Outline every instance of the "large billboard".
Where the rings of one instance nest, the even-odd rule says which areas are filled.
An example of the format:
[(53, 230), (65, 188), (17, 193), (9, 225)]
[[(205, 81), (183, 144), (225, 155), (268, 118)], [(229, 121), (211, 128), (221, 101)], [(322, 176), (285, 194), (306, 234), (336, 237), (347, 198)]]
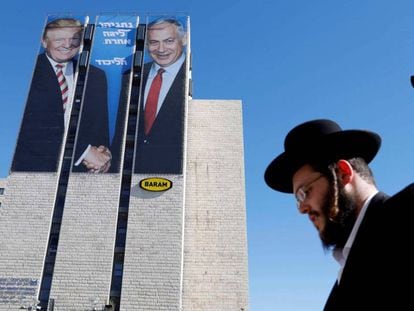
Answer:
[[(64, 136), (74, 123), (77, 128), (75, 140), (68, 148), (73, 148), (72, 171), (90, 173), (119, 173), (125, 142), (127, 114), (131, 91), (133, 66), (138, 22), (139, 17), (135, 15), (101, 15), (96, 18), (90, 45), (86, 39), (88, 34), (85, 33), (85, 46), (83, 37), (88, 21), (87, 17), (48, 16), (42, 36), (40, 52), (37, 58), (11, 168), (12, 171), (40, 172), (57, 172), (62, 154)], [(134, 150), (134, 173), (149, 174), (183, 174), (185, 119), (188, 83), (189, 49), (188, 16), (149, 16), (144, 22), (146, 26), (144, 61), (140, 74), (141, 87), (139, 99), (134, 104), (138, 106), (138, 119)], [(72, 105), (80, 105), (79, 118), (75, 124), (71, 117)], [(79, 66), (86, 54), (87, 59), (86, 74)], [(77, 102), (79, 90), (83, 91), (81, 103)], [(72, 153), (65, 152), (65, 158)]]
[(144, 55), (143, 80), (137, 136), (135, 150), (134, 172), (148, 174), (182, 174), (183, 169), (184, 147), (184, 124), (186, 99), (188, 52), (187, 44), (188, 40), (188, 24), (187, 16), (150, 16), (147, 21), (146, 48)]
[(86, 21), (86, 17), (48, 16), (41, 38), (41, 46), (37, 58), (27, 99), (23, 118), (17, 142), (11, 170), (16, 171), (56, 172), (60, 157), (65, 129), (68, 123), (76, 80), (77, 59), (82, 46), (82, 39), (83, 27)]
[[(135, 45), (136, 28), (138, 24), (138, 16), (112, 15), (103, 15), (96, 18), (92, 47), (90, 53), (88, 72), (86, 82), (86, 92), (82, 103), (80, 122), (76, 141), (73, 171), (80, 172), (103, 173), (115, 173), (119, 172), (120, 167), (124, 134), (125, 130), (126, 112), (129, 97), (130, 85), (130, 75)], [(99, 71), (103, 73), (102, 78), (98, 76)], [(105, 102), (104, 107), (99, 103)]]

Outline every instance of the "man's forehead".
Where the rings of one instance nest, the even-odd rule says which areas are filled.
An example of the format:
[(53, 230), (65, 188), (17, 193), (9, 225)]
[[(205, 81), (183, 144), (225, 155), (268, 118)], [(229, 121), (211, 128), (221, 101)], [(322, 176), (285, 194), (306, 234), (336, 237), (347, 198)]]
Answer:
[(151, 32), (155, 32), (167, 30), (168, 31), (172, 31), (177, 30), (177, 26), (169, 23), (159, 23), (161, 24), (157, 24), (150, 27), (149, 30)]
[(73, 34), (76, 33), (80, 33), (82, 28), (78, 26), (74, 27), (59, 27), (51, 28), (47, 30), (47, 33), (69, 33)]

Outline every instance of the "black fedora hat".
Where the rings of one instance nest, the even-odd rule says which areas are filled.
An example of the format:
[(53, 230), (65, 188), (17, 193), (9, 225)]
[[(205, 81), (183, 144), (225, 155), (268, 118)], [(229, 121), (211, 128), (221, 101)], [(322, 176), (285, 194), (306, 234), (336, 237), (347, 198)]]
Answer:
[(373, 132), (362, 130), (342, 130), (340, 126), (333, 121), (325, 119), (319, 119), (306, 122), (299, 125), (292, 129), (287, 135), (284, 142), (284, 147), (285, 151), (275, 158), (267, 167), (264, 178), (267, 185), (275, 190), (282, 192), (289, 193), (293, 193), (292, 182), (292, 177), (299, 168), (306, 164), (327, 165), (340, 159), (350, 159), (356, 157), (361, 157), (368, 163), (376, 156), (381, 144), (381, 139), (379, 135)]

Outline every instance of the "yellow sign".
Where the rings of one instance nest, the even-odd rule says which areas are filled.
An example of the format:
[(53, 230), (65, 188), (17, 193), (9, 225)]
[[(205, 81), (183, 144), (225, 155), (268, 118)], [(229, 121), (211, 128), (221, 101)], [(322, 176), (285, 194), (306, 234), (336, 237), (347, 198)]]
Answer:
[(148, 178), (141, 180), (139, 184), (142, 189), (153, 192), (157, 192), (166, 191), (172, 188), (172, 181), (169, 180), (164, 178), (158, 177), (151, 177), (153, 178)]

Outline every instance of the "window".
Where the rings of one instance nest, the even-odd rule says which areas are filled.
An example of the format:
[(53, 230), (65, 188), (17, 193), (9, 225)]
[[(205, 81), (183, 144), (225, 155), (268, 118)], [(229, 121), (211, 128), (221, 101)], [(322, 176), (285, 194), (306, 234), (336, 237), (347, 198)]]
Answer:
[(3, 195), (4, 193), (5, 188), (0, 188), (0, 195)]

